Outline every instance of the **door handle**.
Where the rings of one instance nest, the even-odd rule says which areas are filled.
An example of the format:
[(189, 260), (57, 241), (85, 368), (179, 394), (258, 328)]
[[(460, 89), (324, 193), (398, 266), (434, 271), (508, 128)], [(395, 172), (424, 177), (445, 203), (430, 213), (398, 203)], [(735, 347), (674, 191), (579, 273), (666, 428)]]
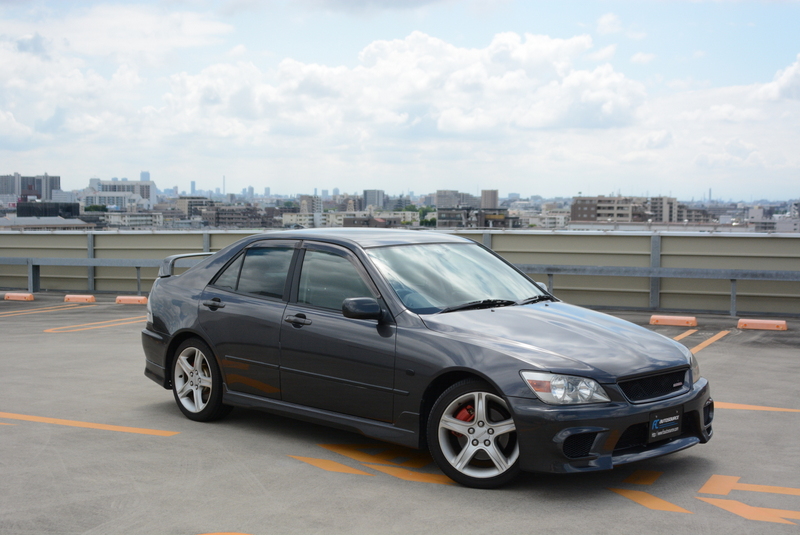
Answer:
[(214, 298), (211, 300), (202, 301), (202, 305), (207, 307), (213, 310), (219, 308), (224, 308), (225, 304), (221, 302), (222, 301), (218, 298)]
[(292, 324), (295, 326), (300, 327), (306, 325), (311, 325), (312, 321), (304, 317), (304, 315), (299, 314), (297, 315), (290, 315), (285, 317), (284, 321)]

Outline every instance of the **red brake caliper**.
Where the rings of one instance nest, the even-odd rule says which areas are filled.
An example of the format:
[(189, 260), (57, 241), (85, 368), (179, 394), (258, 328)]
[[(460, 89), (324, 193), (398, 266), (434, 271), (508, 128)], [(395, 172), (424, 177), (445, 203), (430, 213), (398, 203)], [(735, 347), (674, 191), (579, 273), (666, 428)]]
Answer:
[[(467, 405), (462, 407), (455, 416), (456, 419), (467, 422), (470, 422), (474, 420), (474, 407), (471, 405)], [(451, 431), (454, 435), (458, 437), (463, 436), (462, 434)]]

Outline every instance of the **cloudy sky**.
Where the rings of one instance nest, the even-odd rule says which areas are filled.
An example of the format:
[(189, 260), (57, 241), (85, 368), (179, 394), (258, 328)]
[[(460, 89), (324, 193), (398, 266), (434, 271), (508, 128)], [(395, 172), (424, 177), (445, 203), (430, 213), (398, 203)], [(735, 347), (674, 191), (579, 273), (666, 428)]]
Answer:
[(228, 193), (250, 186), (282, 195), (337, 188), (346, 193), (374, 187), (392, 194), (452, 189), (475, 193), (484, 188), (547, 197), (583, 194), (670, 195), (686, 200), (712, 197), (727, 200), (800, 198), (800, 2), (711, 1), (315, 0), (175, 0), (116, 2), (0, 0), (0, 174), (59, 174), (64, 189), (84, 188), (90, 178), (137, 177), (147, 169), (160, 188), (221, 188), (224, 175)]

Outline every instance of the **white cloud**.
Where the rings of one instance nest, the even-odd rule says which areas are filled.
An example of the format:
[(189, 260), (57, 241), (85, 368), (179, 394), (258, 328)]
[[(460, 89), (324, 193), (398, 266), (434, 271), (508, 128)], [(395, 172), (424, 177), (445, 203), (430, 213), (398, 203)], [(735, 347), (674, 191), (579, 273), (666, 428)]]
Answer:
[(597, 30), (600, 35), (606, 35), (622, 32), (622, 25), (618, 16), (613, 13), (607, 13), (600, 17), (597, 22)]
[(631, 58), (630, 62), (637, 64), (647, 64), (655, 59), (655, 55), (648, 53), (640, 53), (642, 52), (634, 54)]
[(590, 54), (587, 56), (592, 60), (600, 62), (604, 61), (608, 61), (612, 59), (616, 53), (617, 45), (609, 45), (598, 51)]
[(771, 83), (766, 84), (759, 90), (758, 95), (762, 98), (770, 100), (787, 99), (791, 99), (800, 100), (800, 54), (798, 54), (797, 61), (787, 68), (778, 72)]
[(41, 55), (52, 54), (110, 57), (120, 61), (140, 61), (157, 62), (174, 50), (201, 46), (219, 42), (220, 38), (234, 30), (231, 26), (214, 20), (210, 15), (191, 12), (164, 12), (152, 7), (140, 5), (118, 5), (100, 4), (60, 19), (52, 17), (34, 21), (0, 20), (0, 35), (13, 36), (21, 50)]

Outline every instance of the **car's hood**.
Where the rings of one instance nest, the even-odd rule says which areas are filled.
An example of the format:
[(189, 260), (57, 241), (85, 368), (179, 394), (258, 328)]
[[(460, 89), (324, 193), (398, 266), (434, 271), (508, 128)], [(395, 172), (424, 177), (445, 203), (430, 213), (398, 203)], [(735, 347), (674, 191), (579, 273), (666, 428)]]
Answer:
[(689, 365), (688, 352), (675, 342), (629, 322), (604, 314), (562, 303), (543, 303), (531, 305), (460, 311), (449, 313), (422, 316), (427, 327), (432, 330), (466, 338), (481, 345), (488, 346), (545, 370), (557, 373), (585, 373), (602, 382), (613, 382), (620, 377), (646, 373), (666, 368)]

